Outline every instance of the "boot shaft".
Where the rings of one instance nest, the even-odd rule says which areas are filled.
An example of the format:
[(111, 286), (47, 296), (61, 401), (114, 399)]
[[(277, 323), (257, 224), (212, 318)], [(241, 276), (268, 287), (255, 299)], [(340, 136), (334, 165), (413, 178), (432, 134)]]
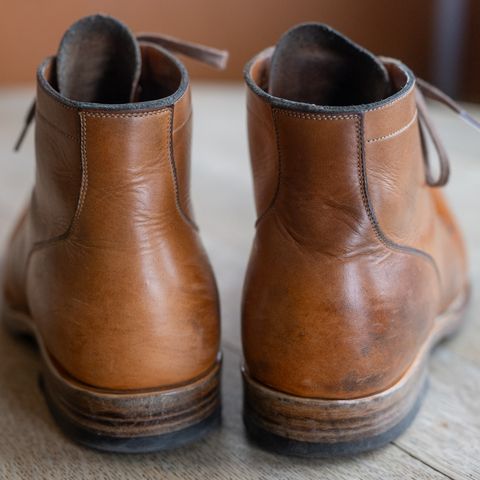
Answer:
[[(191, 125), (191, 103), (187, 77), (184, 68), (171, 57), (156, 48), (145, 45), (142, 49), (145, 60), (152, 64), (170, 63), (170, 70), (177, 69), (178, 83), (168, 97), (156, 102), (135, 103), (132, 109), (129, 105), (101, 106), (70, 102), (59, 96), (55, 89), (54, 77), (55, 63), (53, 59), (48, 60), (39, 68), (36, 115), (36, 149), (37, 161), (36, 182), (33, 199), (36, 241), (47, 241), (52, 238), (74, 233), (86, 241), (113, 241), (132, 246), (138, 239), (151, 237), (153, 226), (161, 224), (172, 227), (180, 222), (193, 223), (189, 194)], [(142, 77), (151, 95), (164, 93), (164, 83), (160, 74), (157, 79), (154, 72), (149, 72), (150, 77)]]
[[(248, 91), (248, 117), (251, 158), (259, 222), (272, 208), (290, 232), (305, 246), (339, 255), (372, 241), (372, 231), (382, 242), (389, 236), (393, 242), (412, 241), (422, 243), (421, 232), (430, 228), (425, 223), (431, 213), (430, 190), (426, 184), (421, 141), (416, 109), (414, 76), (406, 66), (394, 61), (386, 60), (385, 65), (395, 83), (391, 86), (397, 92), (386, 101), (372, 104), (367, 107), (331, 108), (291, 102), (270, 96), (261, 86), (266, 82), (271, 51), (265, 51), (250, 63), (246, 72)], [(425, 204), (425, 208), (417, 209), (417, 204)]]

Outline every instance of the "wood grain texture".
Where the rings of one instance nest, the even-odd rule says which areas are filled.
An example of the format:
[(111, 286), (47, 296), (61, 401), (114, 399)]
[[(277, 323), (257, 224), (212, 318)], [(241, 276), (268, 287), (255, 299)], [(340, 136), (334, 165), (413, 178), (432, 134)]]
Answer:
[(430, 392), (427, 396), (421, 414), (408, 433), (394, 442), (404, 450), (429, 465), (443, 472), (448, 476), (455, 479), (480, 479), (480, 404), (478, 397), (480, 386), (480, 371), (476, 365), (462, 358), (445, 346), (439, 348), (430, 363)]
[[(215, 269), (222, 299), (224, 360), (223, 385), (224, 427), (197, 444), (172, 452), (148, 455), (123, 456), (99, 453), (79, 447), (64, 438), (51, 419), (37, 383), (41, 366), (38, 354), (29, 342), (16, 339), (0, 330), (0, 479), (18, 480), (37, 479), (97, 479), (101, 480), (200, 479), (349, 479), (480, 479), (480, 307), (480, 299), (476, 289), (464, 329), (452, 342), (440, 345), (430, 360), (430, 390), (418, 417), (410, 429), (394, 443), (378, 451), (348, 459), (310, 460), (281, 457), (262, 451), (247, 442), (241, 418), (240, 333), (240, 302), (243, 277), (253, 234), (254, 212), (246, 137), (243, 88), (239, 86), (193, 85), (194, 115), (193, 200), (198, 221)], [(433, 109), (439, 129), (449, 135), (445, 142), (451, 154), (453, 175), (449, 188), (450, 197), (466, 232), (470, 250), (472, 278), (475, 285), (480, 279), (480, 226), (478, 220), (480, 205), (480, 162), (478, 158), (480, 139), (452, 115)], [(0, 244), (4, 246), (14, 219), (27, 199), (33, 176), (33, 139), (31, 133), (20, 155), (14, 155), (11, 150), (33, 91), (0, 90)]]

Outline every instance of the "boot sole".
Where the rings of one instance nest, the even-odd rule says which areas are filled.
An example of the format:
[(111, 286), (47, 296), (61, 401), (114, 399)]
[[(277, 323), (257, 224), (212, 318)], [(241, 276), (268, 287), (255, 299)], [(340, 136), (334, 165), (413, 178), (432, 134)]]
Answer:
[(200, 439), (221, 424), (220, 382), (221, 360), (220, 356), (214, 366), (208, 373), (192, 382), (177, 387), (119, 392), (99, 389), (80, 383), (59, 369), (46, 350), (39, 332), (29, 317), (10, 309), (4, 305), (2, 311), (4, 324), (12, 334), (34, 337), (39, 347), (42, 360), (42, 372), (40, 378), (40, 385), (46, 399), (51, 414), (62, 431), (73, 440), (88, 447), (103, 451), (125, 453), (142, 453), (173, 449)]
[(436, 319), (435, 326), (413, 363), (400, 380), (390, 388), (377, 394), (356, 399), (336, 400), (300, 397), (277, 391), (258, 382), (249, 376), (245, 368), (242, 369), (244, 390), (244, 409), (243, 416), (248, 436), (254, 443), (267, 450), (286, 455), (317, 458), (353, 455), (378, 448), (397, 438), (413, 421), (420, 407), (427, 388), (428, 358), (433, 348), (442, 340), (454, 334), (462, 324), (462, 318), (468, 303), (468, 292), (456, 300), (447, 311)]

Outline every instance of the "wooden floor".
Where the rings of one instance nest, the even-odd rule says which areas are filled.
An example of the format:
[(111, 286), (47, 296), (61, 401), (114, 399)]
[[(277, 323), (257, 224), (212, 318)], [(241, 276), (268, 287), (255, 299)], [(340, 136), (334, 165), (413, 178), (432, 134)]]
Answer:
[[(49, 415), (37, 384), (39, 359), (31, 343), (11, 338), (0, 329), (0, 479), (95, 479), (99, 480), (128, 479), (278, 479), (480, 479), (480, 299), (476, 288), (465, 328), (459, 336), (437, 349), (430, 361), (430, 389), (417, 420), (406, 433), (386, 448), (354, 458), (316, 461), (280, 457), (261, 451), (246, 441), (241, 418), (241, 392), (239, 368), (241, 361), (239, 312), (241, 291), (245, 267), (253, 234), (254, 210), (246, 139), (243, 87), (198, 85), (194, 87), (195, 125), (193, 168), (193, 199), (197, 217), (216, 272), (222, 298), (224, 369), (223, 398), (223, 428), (198, 444), (174, 452), (151, 455), (123, 456), (97, 453), (74, 445), (60, 434)], [(474, 285), (480, 281), (480, 136), (449, 113), (435, 109), (435, 117), (451, 154), (453, 174), (447, 191), (466, 233), (470, 249), (471, 272)], [(11, 149), (32, 95), (32, 89), (22, 90), (0, 90), (0, 247), (4, 245), (13, 221), (28, 196), (33, 177), (33, 134), (29, 136), (21, 153), (14, 155)], [(480, 109), (472, 109), (480, 118)]]

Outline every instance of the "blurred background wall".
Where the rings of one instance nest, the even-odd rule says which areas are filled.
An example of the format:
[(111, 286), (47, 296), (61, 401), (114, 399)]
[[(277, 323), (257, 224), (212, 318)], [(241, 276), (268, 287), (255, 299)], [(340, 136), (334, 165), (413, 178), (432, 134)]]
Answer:
[(0, 33), (0, 85), (9, 85), (33, 81), (36, 66), (47, 55), (54, 53), (63, 32), (75, 20), (84, 15), (99, 12), (111, 14), (126, 22), (135, 32), (146, 31), (160, 32), (230, 50), (231, 58), (228, 69), (220, 73), (203, 66), (189, 62), (193, 78), (214, 78), (222, 80), (240, 80), (244, 63), (257, 51), (276, 42), (281, 33), (297, 22), (316, 21), (328, 23), (376, 53), (400, 58), (420, 76), (435, 83), (453, 95), (464, 100), (480, 101), (480, 0), (304, 0), (43, 0), (1, 0)]

